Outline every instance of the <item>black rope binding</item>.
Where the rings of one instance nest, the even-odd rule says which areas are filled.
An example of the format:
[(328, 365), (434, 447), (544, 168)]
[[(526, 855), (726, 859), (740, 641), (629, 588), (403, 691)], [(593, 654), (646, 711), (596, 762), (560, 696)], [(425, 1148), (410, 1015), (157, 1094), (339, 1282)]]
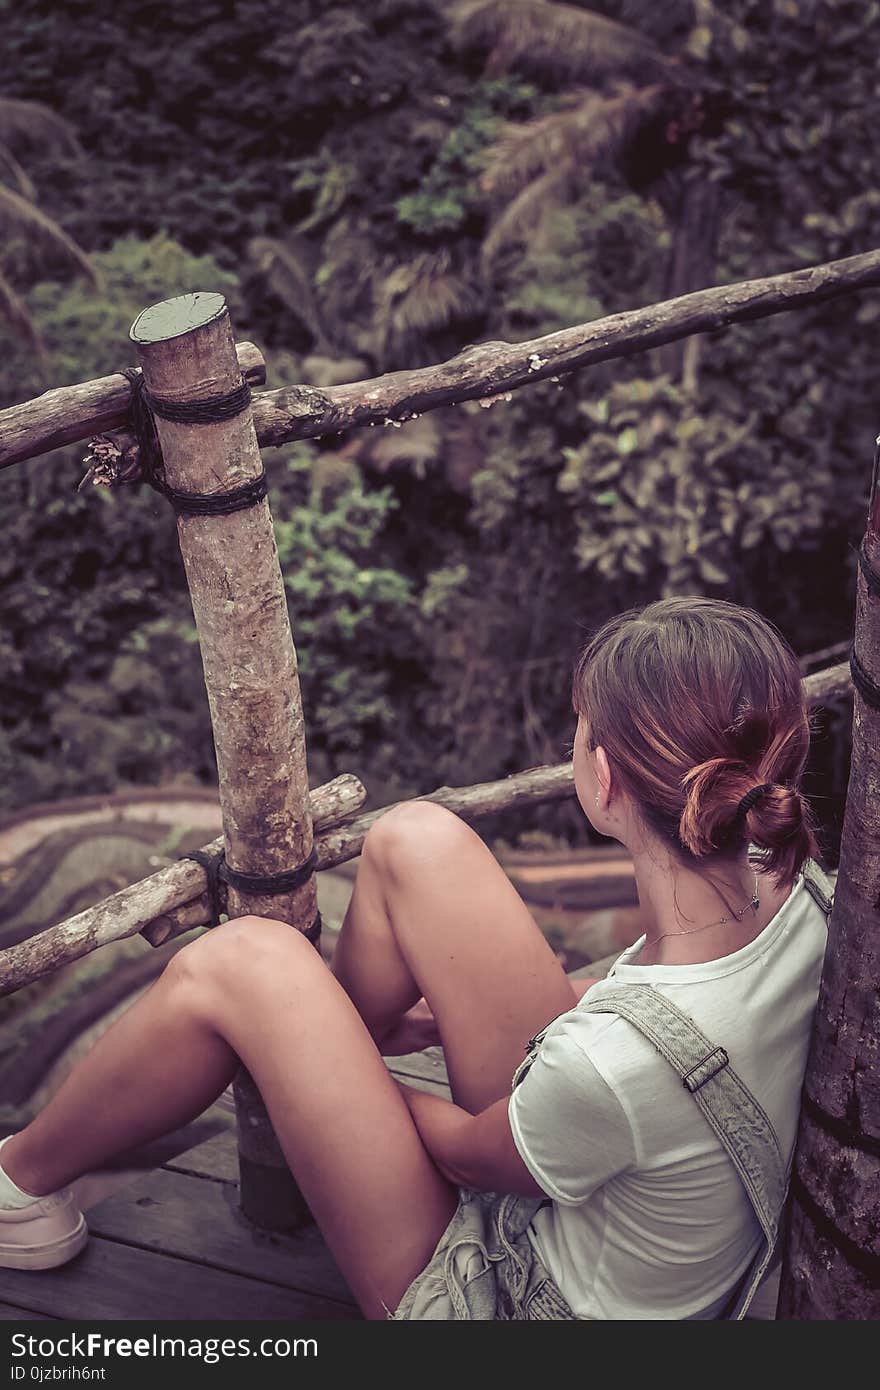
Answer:
[[(303, 885), (314, 872), (318, 860), (314, 847), (306, 860), (296, 869), (269, 876), (252, 875), (232, 869), (226, 862), (224, 850), (213, 856), (199, 849), (178, 857), (182, 860), (190, 859), (200, 864), (206, 873), (211, 919), (210, 925), (215, 927), (226, 912), (225, 894), (220, 884), (225, 884), (253, 894), (272, 895), (290, 892)], [(319, 910), (310, 927), (301, 933), (312, 945), (319, 949), (322, 926), (321, 914)]]
[(138, 441), (142, 476), (149, 485), (160, 491), (164, 488), (163, 462), (154, 420), (146, 400), (146, 387), (142, 372), (135, 368), (125, 368), (120, 372), (130, 384), (131, 394), (129, 413), (132, 426)]
[(211, 516), (228, 515), (256, 504), (268, 495), (268, 482), (265, 472), (261, 471), (258, 477), (226, 493), (214, 494), (191, 494), (173, 489), (165, 482), (151, 481), (151, 485), (168, 499), (178, 514), (189, 516)]
[(194, 494), (172, 488), (165, 479), (163, 461), (155, 424), (154, 415), (180, 423), (210, 423), (234, 418), (246, 408), (251, 398), (250, 387), (247, 382), (226, 395), (194, 401), (177, 402), (154, 396), (147, 389), (143, 374), (138, 369), (128, 368), (120, 372), (130, 383), (132, 390), (130, 413), (132, 426), (138, 439), (143, 480), (168, 500), (178, 514), (189, 516), (207, 516), (228, 515), (257, 504), (267, 496), (268, 482), (265, 471), (242, 485), (227, 492), (214, 494)]
[(199, 400), (179, 401), (157, 396), (145, 390), (146, 401), (153, 414), (175, 423), (209, 423), (225, 421), (234, 418), (245, 410), (251, 401), (251, 390), (248, 382), (243, 380), (240, 385), (228, 393)]
[(243, 892), (256, 895), (271, 895), (291, 892), (303, 885), (313, 873), (317, 862), (317, 855), (314, 847), (306, 860), (296, 869), (273, 875), (255, 875), (232, 869), (227, 863), (223, 854), (220, 855), (219, 875), (223, 882)]
[(211, 919), (209, 926), (219, 925), (221, 916), (226, 913), (225, 895), (221, 887), (219, 877), (219, 869), (223, 856), (223, 852), (213, 855), (200, 850), (195, 850), (179, 856), (179, 860), (193, 860), (202, 866), (206, 873), (209, 902), (209, 908)]
[(864, 701), (873, 708), (880, 710), (880, 688), (863, 666), (856, 655), (854, 645), (850, 650), (850, 669), (853, 683)]

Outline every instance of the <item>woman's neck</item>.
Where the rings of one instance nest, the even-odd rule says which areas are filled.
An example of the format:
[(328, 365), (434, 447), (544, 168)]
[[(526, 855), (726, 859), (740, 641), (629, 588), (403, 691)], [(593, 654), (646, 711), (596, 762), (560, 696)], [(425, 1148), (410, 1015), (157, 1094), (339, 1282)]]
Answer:
[[(670, 861), (664, 863), (653, 853), (634, 854), (635, 874), (646, 940), (635, 964), (697, 964), (721, 958), (747, 946), (763, 930), (789, 895), (790, 887), (779, 889), (768, 875), (756, 874), (745, 849), (741, 856), (699, 872)], [(758, 900), (756, 908), (751, 905), (755, 894)]]

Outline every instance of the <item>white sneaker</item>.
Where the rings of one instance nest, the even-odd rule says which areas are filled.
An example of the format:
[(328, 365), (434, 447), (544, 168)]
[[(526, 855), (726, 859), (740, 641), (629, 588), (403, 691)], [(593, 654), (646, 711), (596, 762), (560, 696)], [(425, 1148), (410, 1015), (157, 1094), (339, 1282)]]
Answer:
[[(72, 1190), (68, 1187), (41, 1197), (36, 1197), (13, 1208), (0, 1207), (0, 1268), (19, 1269), (49, 1269), (65, 1263), (79, 1253), (88, 1240), (88, 1229), (84, 1216), (76, 1204)], [(24, 1197), (12, 1184), (14, 1191)], [(0, 1142), (0, 1149), (6, 1141)]]
[(72, 1191), (68, 1188), (35, 1200), (27, 1206), (11, 1210), (0, 1210), (0, 1268), (34, 1270), (54, 1268), (68, 1261), (81, 1251), (88, 1239), (88, 1229), (84, 1216), (75, 1204)]

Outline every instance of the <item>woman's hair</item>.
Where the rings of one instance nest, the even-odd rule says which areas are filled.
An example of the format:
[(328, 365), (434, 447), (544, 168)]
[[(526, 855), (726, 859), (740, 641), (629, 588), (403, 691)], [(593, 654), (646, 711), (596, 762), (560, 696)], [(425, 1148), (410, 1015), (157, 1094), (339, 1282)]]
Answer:
[[(809, 751), (811, 724), (796, 656), (774, 626), (757, 612), (723, 601), (696, 596), (667, 598), (623, 613), (606, 622), (592, 637), (575, 665), (572, 705), (585, 724), (591, 750), (603, 745), (620, 783), (632, 797), (645, 824), (686, 862), (728, 857), (750, 842), (764, 850), (762, 861), (780, 886), (792, 882), (806, 858), (818, 854), (814, 820), (799, 785)], [(765, 782), (772, 785), (743, 815), (737, 812), (743, 796)]]

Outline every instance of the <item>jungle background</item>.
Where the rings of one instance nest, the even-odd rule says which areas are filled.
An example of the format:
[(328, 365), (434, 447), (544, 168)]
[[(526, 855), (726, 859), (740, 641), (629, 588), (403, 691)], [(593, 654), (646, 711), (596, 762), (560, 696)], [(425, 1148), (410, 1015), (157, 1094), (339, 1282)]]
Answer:
[[(268, 357), (270, 387), (301, 381), (330, 384), (438, 361), (476, 340), (523, 339), (709, 285), (781, 272), (870, 249), (878, 243), (878, 4), (857, 0), (594, 0), (374, 0), (369, 6), (301, 0), (65, 0), (2, 0), (0, 104), (0, 406), (133, 363), (128, 326), (147, 304), (198, 287), (226, 293), (238, 339), (252, 338)], [(842, 659), (852, 627), (857, 548), (864, 522), (877, 413), (875, 351), (880, 299), (868, 293), (698, 338), (515, 392), (511, 401), (446, 408), (398, 428), (371, 429), (264, 453), (299, 658), (313, 783), (345, 770), (363, 777), (374, 804), (565, 758), (572, 732), (569, 675), (579, 644), (608, 615), (665, 594), (706, 593), (756, 607), (776, 623), (801, 657), (831, 649), (803, 669)], [(67, 449), (0, 474), (0, 812), (47, 799), (161, 784), (214, 784), (216, 773), (199, 654), (170, 508), (147, 487), (79, 490), (83, 449)], [(823, 713), (807, 778), (834, 864), (848, 770), (850, 704)], [(530, 816), (530, 832), (584, 844), (591, 832), (572, 804)], [(514, 839), (524, 825), (500, 817), (488, 830)]]

